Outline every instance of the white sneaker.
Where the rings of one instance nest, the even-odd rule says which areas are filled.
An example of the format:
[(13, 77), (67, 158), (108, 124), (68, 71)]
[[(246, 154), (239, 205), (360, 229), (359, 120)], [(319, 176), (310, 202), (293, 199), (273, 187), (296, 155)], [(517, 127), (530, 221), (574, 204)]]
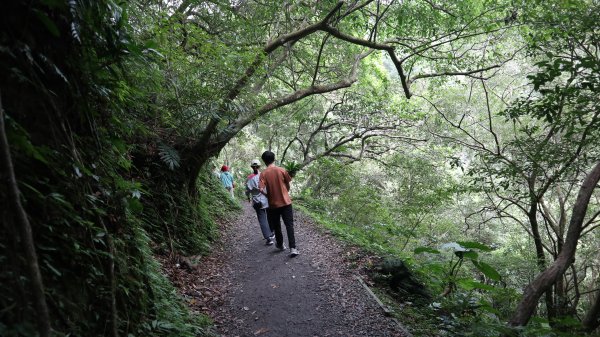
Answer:
[(295, 256), (299, 255), (299, 253), (297, 249), (295, 248), (291, 248), (290, 251), (290, 256), (293, 257), (297, 257)]
[(278, 250), (283, 251), (287, 248), (285, 244), (280, 245), (282, 246), (275, 245), (275, 246)]

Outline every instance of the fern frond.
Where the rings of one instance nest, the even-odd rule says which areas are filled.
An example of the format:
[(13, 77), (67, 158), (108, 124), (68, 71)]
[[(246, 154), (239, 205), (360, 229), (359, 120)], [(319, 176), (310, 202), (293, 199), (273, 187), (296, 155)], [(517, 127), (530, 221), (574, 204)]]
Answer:
[(301, 169), (301, 165), (300, 164), (295, 162), (296, 161), (290, 161), (292, 162), (287, 162), (283, 167), (287, 170), (290, 175), (293, 176)]
[(165, 144), (159, 144), (158, 146), (159, 152), (159, 156), (164, 163), (172, 170), (180, 166), (180, 156), (177, 150), (170, 146)]

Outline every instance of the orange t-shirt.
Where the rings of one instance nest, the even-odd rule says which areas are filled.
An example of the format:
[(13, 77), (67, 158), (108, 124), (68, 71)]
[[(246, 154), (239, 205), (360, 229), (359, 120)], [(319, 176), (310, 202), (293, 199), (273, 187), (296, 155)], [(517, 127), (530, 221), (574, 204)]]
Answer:
[(292, 203), (289, 193), (291, 177), (285, 169), (272, 165), (261, 172), (259, 186), (262, 191), (264, 187), (269, 204), (269, 207), (277, 208), (289, 205)]

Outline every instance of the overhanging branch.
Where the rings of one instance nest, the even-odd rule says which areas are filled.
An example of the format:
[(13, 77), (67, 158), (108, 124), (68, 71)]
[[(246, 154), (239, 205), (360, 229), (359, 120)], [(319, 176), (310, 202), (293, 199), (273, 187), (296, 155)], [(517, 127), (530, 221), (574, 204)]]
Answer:
[(243, 116), (231, 123), (226, 129), (221, 132), (217, 138), (217, 142), (225, 142), (247, 125), (259, 117), (273, 110), (293, 103), (310, 96), (330, 92), (349, 87), (358, 80), (358, 68), (360, 61), (372, 53), (372, 50), (367, 52), (357, 55), (354, 63), (348, 77), (337, 82), (323, 85), (314, 85), (295, 91), (291, 93), (272, 100), (256, 110), (248, 116)]
[(391, 45), (384, 43), (379, 43), (358, 38), (345, 34), (341, 32), (336, 28), (326, 25), (322, 29), (322, 30), (329, 33), (333, 36), (341, 40), (354, 44), (370, 48), (376, 50), (386, 51), (390, 57), (397, 71), (400, 78), (403, 89), (406, 97), (409, 98), (411, 97), (409, 86), (406, 76), (402, 67), (402, 62), (398, 58), (395, 53), (395, 47)]

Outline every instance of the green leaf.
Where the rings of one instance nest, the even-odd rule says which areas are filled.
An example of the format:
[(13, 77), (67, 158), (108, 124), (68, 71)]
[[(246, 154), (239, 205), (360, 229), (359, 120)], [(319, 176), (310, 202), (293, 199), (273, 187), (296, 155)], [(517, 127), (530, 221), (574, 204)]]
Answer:
[(127, 201), (127, 204), (128, 208), (132, 213), (137, 214), (141, 213), (143, 210), (143, 204), (137, 199), (133, 198), (129, 198)]
[(291, 174), (295, 174), (300, 168), (300, 164), (299, 164), (294, 161), (290, 161), (292, 162), (287, 162), (283, 167)]
[(466, 241), (458, 241), (460, 242), (456, 242), (462, 246), (462, 247), (470, 249), (479, 249), (479, 250), (488, 252), (493, 250), (492, 248), (484, 244), (478, 242)]
[(463, 252), (456, 252), (457, 255), (461, 254), (463, 258), (467, 258), (473, 260), (477, 260), (478, 258), (478, 253), (473, 251), (465, 251)]
[(488, 264), (484, 262), (472, 260), (472, 261), (476, 268), (480, 271), (487, 277), (491, 279), (496, 281), (500, 281), (501, 279), (501, 275), (493, 267)]
[(43, 150), (43, 148), (34, 146), (31, 142), (28, 135), (19, 127), (13, 132), (9, 132), (7, 136), (10, 144), (16, 148), (21, 152), (40, 161), (45, 164), (49, 163), (40, 150)]
[(44, 263), (55, 275), (60, 276), (62, 275), (62, 273), (54, 267), (46, 260), (44, 260)]
[(147, 48), (142, 51), (145, 53), (153, 53), (164, 59), (165, 58), (167, 58), (157, 50), (153, 48)]
[(126, 152), (127, 148), (127, 144), (121, 139), (117, 138), (112, 138), (111, 137), (110, 142), (113, 146), (113, 147), (117, 152), (122, 153)]
[(491, 290), (489, 291), (496, 289), (491, 285), (486, 284), (470, 279), (460, 279), (456, 281), (456, 284), (466, 290), (480, 289), (483, 290)]

